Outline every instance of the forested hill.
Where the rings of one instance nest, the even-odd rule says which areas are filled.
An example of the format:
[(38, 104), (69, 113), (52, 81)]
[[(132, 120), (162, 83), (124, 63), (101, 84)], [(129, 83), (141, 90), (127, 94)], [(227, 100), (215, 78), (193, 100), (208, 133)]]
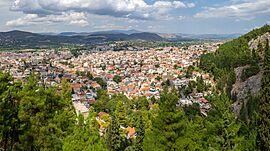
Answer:
[(167, 40), (154, 33), (150, 33), (146, 32), (128, 34), (120, 33), (95, 33), (91, 34), (91, 33), (83, 35), (73, 35), (69, 36), (61, 35), (45, 35), (28, 32), (20, 31), (10, 31), (8, 32), (0, 32), (0, 48), (13, 48), (11, 49), (20, 48), (27, 48), (52, 47), (56, 47), (66, 45), (88, 45), (106, 42), (110, 41), (133, 40), (156, 41), (165, 41)]
[(269, 32), (270, 33), (270, 25), (266, 25), (260, 28), (255, 29), (248, 33), (238, 38), (221, 45), (219, 49), (215, 53), (207, 54), (202, 56), (200, 62), (200, 67), (205, 70), (213, 74), (217, 83), (217, 89), (225, 92), (230, 96), (233, 85), (236, 81), (236, 75), (234, 71), (235, 68), (240, 67), (249, 66), (249, 69), (245, 69), (244, 74), (241, 75), (242, 79), (244, 80), (256, 74), (260, 71), (259, 65), (262, 61), (263, 55), (261, 55), (263, 51), (262, 45), (265, 45), (265, 39), (259, 42), (257, 49), (252, 49), (249, 45), (250, 41), (259, 37)]
[(228, 97), (233, 100), (231, 107), (237, 115), (237, 121), (241, 123), (241, 129), (239, 130), (239, 134), (245, 137), (249, 142), (253, 149), (247, 147), (247, 150), (270, 150), (270, 121), (269, 117), (270, 113), (270, 59), (270, 51), (269, 47), (270, 35), (270, 25), (266, 25), (260, 28), (256, 29), (240, 37), (222, 45), (220, 47), (215, 53), (203, 55), (200, 60), (200, 67), (204, 70), (211, 73), (214, 77), (216, 82), (216, 91), (219, 93), (224, 94)]

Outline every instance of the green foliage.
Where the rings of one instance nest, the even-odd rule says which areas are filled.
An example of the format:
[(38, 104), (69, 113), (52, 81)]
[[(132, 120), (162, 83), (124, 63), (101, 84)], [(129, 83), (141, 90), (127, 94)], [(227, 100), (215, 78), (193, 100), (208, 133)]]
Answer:
[(90, 76), (88, 72), (84, 71), (76, 71), (76, 75), (79, 76)]
[(70, 49), (70, 52), (73, 56), (78, 57), (80, 54), (79, 50), (80, 51), (79, 49)]
[(184, 129), (183, 130), (184, 124), (185, 126), (184, 121), (181, 121), (184, 115), (182, 111), (176, 111), (176, 107), (175, 105), (178, 99), (175, 95), (171, 94), (162, 94), (160, 101), (161, 106), (161, 109), (156, 119), (153, 124), (153, 128), (152, 131), (148, 131), (146, 132), (143, 144), (143, 150), (167, 150), (172, 149), (175, 147), (175, 143), (177, 139), (181, 132), (183, 133)]
[(186, 72), (186, 78), (190, 78), (192, 74), (192, 73), (195, 69), (195, 67), (193, 66), (189, 66)]
[(200, 105), (197, 103), (195, 103), (190, 106), (188, 106), (184, 107), (184, 109), (186, 116), (187, 116), (192, 119), (196, 116), (199, 115), (200, 115)]
[(115, 83), (120, 83), (122, 80), (121, 76), (117, 75), (116, 74), (113, 78), (113, 81), (117, 82)]
[(7, 82), (11, 82), (12, 78), (10, 78), (8, 74), (4, 73), (0, 73), (0, 88), (3, 93), (1, 93), (0, 98), (1, 99), (0, 104), (0, 116), (1, 114), (0, 121), (0, 144), (4, 146), (0, 146), (5, 150), (11, 150), (16, 149), (16, 146), (14, 146), (15, 143), (19, 141), (20, 120), (18, 116), (20, 102), (21, 100), (18, 94), (19, 91), (21, 86), (21, 83), (8, 84)]
[(87, 76), (89, 80), (93, 80), (94, 77), (93, 76), (90, 72), (87, 72), (87, 75), (85, 76)]
[(113, 114), (112, 119), (110, 125), (108, 129), (108, 132), (106, 133), (106, 137), (108, 149), (113, 151), (124, 150), (130, 145), (130, 143), (126, 138), (124, 134), (124, 130), (120, 127), (120, 125), (122, 123), (117, 121), (117, 117), (114, 115)]
[(207, 118), (206, 124), (207, 132), (209, 135), (207, 139), (207, 145), (209, 149), (222, 150), (241, 150), (242, 146), (241, 142), (245, 139), (243, 137), (238, 135), (241, 125), (241, 124), (237, 122), (235, 116), (230, 110), (230, 106), (232, 102), (230, 100), (226, 95), (222, 94), (222, 95), (210, 98), (212, 102), (214, 107), (209, 114)]
[[(213, 74), (218, 84), (217, 87), (221, 92), (226, 92), (229, 96), (231, 88), (231, 83), (232, 83), (236, 82), (234, 80), (227, 76), (232, 72), (234, 67), (235, 68), (241, 66), (249, 65), (254, 63), (258, 64), (260, 59), (259, 58), (258, 54), (255, 50), (256, 53), (251, 53), (248, 46), (248, 42), (253, 39), (267, 32), (270, 32), (270, 25), (266, 25), (261, 28), (257, 29), (255, 29), (245, 35), (244, 35), (237, 39), (235, 39), (220, 46), (220, 48), (216, 51), (218, 52), (202, 55), (202, 56), (200, 60), (200, 67), (204, 70)], [(249, 75), (255, 74), (258, 68), (256, 66), (254, 69), (252, 65), (252, 69), (249, 70), (243, 78), (245, 79)], [(258, 52), (260, 51), (259, 49)]]
[(270, 56), (269, 41), (267, 40), (266, 46), (265, 48), (263, 70), (263, 76), (261, 82), (260, 102), (260, 107), (259, 105), (260, 112), (259, 110), (260, 115), (259, 128), (259, 141), (260, 149), (263, 150), (270, 150), (270, 121), (269, 116), (270, 110), (270, 106), (269, 102), (270, 98), (270, 84), (269, 86), (270, 80)]
[(61, 150), (62, 144), (62, 140), (73, 128), (73, 124), (75, 121), (75, 114), (70, 98), (70, 90), (65, 82), (63, 82), (61, 95), (56, 93), (56, 89), (53, 88), (47, 89), (37, 86), (37, 77), (33, 75), (29, 77), (27, 83), (23, 85), (20, 83), (15, 82), (6, 74), (0, 73), (1, 85), (1, 103), (0, 101), (1, 115), (1, 134), (0, 143), (5, 150), (43, 150)]
[(248, 78), (257, 74), (260, 72), (260, 68), (259, 68), (258, 64), (255, 64), (243, 70), (241, 76), (241, 80), (244, 81)]
[(157, 76), (155, 79), (159, 81), (162, 79), (160, 76)]
[(84, 119), (82, 115), (79, 116), (79, 122), (77, 126), (74, 129), (73, 133), (72, 133), (64, 139), (64, 141), (62, 149), (65, 151), (90, 151), (95, 150), (102, 151), (106, 151), (107, 149), (108, 148), (104, 147), (106, 144), (104, 138), (100, 137), (98, 131), (98, 124), (95, 118), (96, 117), (96, 113), (92, 111), (90, 111), (89, 116), (85, 124)]
[(96, 77), (92, 80), (96, 81), (104, 90), (107, 86), (107, 83), (100, 77)]
[(245, 137), (245, 139), (243, 142), (244, 146), (250, 150), (258, 150), (257, 141), (257, 139), (259, 126), (259, 97), (257, 96), (249, 96), (246, 104), (243, 104), (243, 105), (240, 118), (239, 119), (241, 122), (240, 135)]

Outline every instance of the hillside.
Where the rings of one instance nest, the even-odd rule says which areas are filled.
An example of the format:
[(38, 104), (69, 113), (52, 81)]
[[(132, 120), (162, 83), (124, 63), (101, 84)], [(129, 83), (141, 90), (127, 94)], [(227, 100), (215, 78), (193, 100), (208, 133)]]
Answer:
[(139, 33), (126, 34), (122, 33), (97, 33), (87, 34), (77, 35), (74, 33), (64, 33), (57, 35), (52, 35), (38, 34), (29, 32), (19, 31), (12, 31), (8, 32), (0, 32), (0, 48), (24, 48), (47, 47), (57, 46), (68, 45), (87, 45), (105, 42), (111, 41), (128, 40), (133, 40), (156, 41), (165, 41), (167, 40), (154, 33), (149, 33), (145, 32)]
[(238, 38), (224, 44), (220, 46), (216, 53), (211, 54), (207, 54), (202, 57), (200, 61), (201, 68), (213, 74), (217, 84), (215, 88), (221, 92), (225, 92), (229, 96), (235, 101), (233, 105), (234, 110), (239, 116), (243, 113), (243, 109), (246, 109), (246, 105), (251, 97), (255, 97), (258, 96), (260, 90), (262, 75), (262, 64), (264, 56), (264, 51), (266, 39), (270, 40), (270, 25), (266, 25), (258, 29), (255, 29), (248, 33)]
[(250, 42), (259, 37), (270, 31), (270, 25), (266, 25), (261, 28), (252, 30), (252, 31), (238, 38), (221, 45), (219, 49), (215, 53), (203, 55), (200, 61), (200, 67), (205, 70), (212, 73), (215, 77), (217, 82), (217, 89), (221, 90), (225, 87), (229, 95), (232, 88), (232, 84), (236, 82), (236, 76), (234, 70), (235, 68), (242, 67), (247, 65), (249, 66), (255, 64), (260, 64), (262, 60), (261, 51), (262, 50), (256, 49), (253, 50), (254, 46), (252, 48)]

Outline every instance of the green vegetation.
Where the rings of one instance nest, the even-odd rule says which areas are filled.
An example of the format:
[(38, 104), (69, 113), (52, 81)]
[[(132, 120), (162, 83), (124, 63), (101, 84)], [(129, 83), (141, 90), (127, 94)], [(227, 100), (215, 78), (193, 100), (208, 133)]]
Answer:
[[(154, 99), (148, 100), (144, 97), (129, 99), (122, 94), (109, 96), (105, 90), (106, 84), (102, 78), (98, 77), (92, 79), (99, 83), (104, 89), (98, 90), (97, 95), (98, 99), (96, 104), (89, 108), (89, 116), (85, 119), (81, 114), (77, 115), (72, 104), (71, 95), (71, 90), (67, 81), (63, 80), (60, 87), (55, 87), (47, 88), (43, 85), (38, 85), (38, 76), (32, 75), (23, 83), (16, 81), (7, 73), (0, 72), (0, 150), (8, 151), (11, 150), (49, 150), (86, 151), (90, 150), (101, 151), (105, 150), (116, 151), (164, 151), (171, 150), (180, 151), (185, 150), (198, 151), (219, 150), (223, 151), (236, 150), (269, 150), (270, 142), (270, 126), (269, 117), (270, 107), (269, 102), (270, 90), (269, 86), (270, 80), (270, 56), (269, 43), (267, 42), (266, 47), (261, 47), (265, 52), (263, 67), (263, 75), (261, 87), (261, 91), (259, 96), (248, 96), (247, 102), (243, 103), (243, 107), (238, 119), (231, 109), (233, 102), (228, 94), (231, 87), (235, 80), (235, 75), (232, 69), (238, 66), (259, 64), (258, 58), (254, 59), (248, 50), (246, 43), (248, 40), (269, 30), (269, 26), (265, 26), (261, 29), (258, 29), (238, 39), (225, 44), (214, 54), (204, 55), (201, 61), (201, 67), (205, 70), (210, 72), (215, 76), (218, 91), (205, 98), (211, 103), (211, 109), (208, 113), (208, 116), (202, 116), (200, 112), (199, 104), (183, 107), (177, 107), (176, 104), (179, 99), (179, 94), (175, 91), (168, 92), (168, 88), (171, 84), (169, 80), (165, 81), (163, 85), (166, 89), (162, 92), (159, 99)], [(187, 94), (195, 87), (199, 92), (208, 88), (200, 77), (195, 82), (191, 82), (188, 87)], [(102, 126), (105, 132), (101, 132), (99, 123), (96, 119), (100, 112), (105, 113), (103, 117), (104, 123)], [(136, 129), (136, 137), (130, 138), (127, 137), (127, 127)], [(90, 79), (94, 78), (89, 73), (82, 73)], [(246, 71), (247, 78), (251, 71)], [(253, 69), (246, 69), (253, 71), (250, 73), (254, 74)], [(191, 66), (189, 73), (193, 71)]]
[(243, 70), (241, 76), (241, 80), (244, 81), (248, 78), (257, 74), (260, 72), (260, 67), (256, 64), (257, 65), (252, 65), (249, 67)]
[(251, 39), (255, 39), (259, 36), (267, 32), (270, 32), (270, 25), (266, 25), (259, 29), (256, 29), (243, 36), (239, 38), (221, 45), (217, 52), (215, 53), (203, 55), (200, 61), (200, 67), (205, 70), (213, 74), (217, 83), (216, 87), (219, 92), (225, 92), (227, 96), (230, 96), (232, 85), (236, 80), (235, 75), (233, 69), (240, 66), (249, 66), (244, 69), (241, 76), (241, 80), (243, 81), (250, 77), (259, 73), (260, 71), (262, 60), (259, 54), (264, 52), (263, 71), (263, 77), (261, 87), (261, 91), (259, 96), (251, 96), (249, 91), (246, 103), (243, 103), (240, 113), (240, 116), (236, 122), (240, 124), (240, 128), (238, 132), (238, 136), (246, 138), (243, 142), (246, 146), (245, 150), (269, 150), (270, 143), (269, 139), (270, 135), (269, 131), (270, 127), (268, 115), (269, 117), (269, 99), (270, 93), (269, 88), (270, 62), (269, 60), (270, 56), (269, 43), (264, 44), (263, 42), (259, 42), (257, 50), (249, 50), (248, 43)]
[(107, 83), (100, 77), (96, 77), (92, 80), (96, 81), (104, 90), (107, 86)]
[(117, 82), (115, 83), (120, 83), (122, 80), (121, 76), (117, 75), (116, 74), (113, 78), (113, 81)]
[[(209, 54), (206, 54), (201, 57), (200, 63), (200, 67), (206, 71), (211, 73), (214, 75), (216, 82), (217, 80), (218, 85), (217, 87), (219, 91), (226, 92), (230, 96), (231, 86), (235, 81), (234, 68), (247, 65), (256, 64), (258, 65), (260, 60), (258, 57), (257, 53), (250, 53), (253, 52), (249, 49), (248, 42), (253, 39), (267, 32), (270, 32), (270, 25), (266, 25), (261, 28), (257, 29), (255, 29), (245, 35), (244, 35), (237, 39), (235, 39), (220, 46), (220, 47), (217, 52)], [(254, 66), (253, 66), (249, 69), (247, 69), (246, 73), (244, 73), (243, 79), (245, 79), (249, 76), (253, 75), (258, 71), (258, 67)]]
[(263, 69), (263, 76), (261, 84), (260, 104), (259, 107), (260, 118), (259, 125), (260, 123), (259, 132), (260, 149), (263, 150), (270, 150), (270, 121), (269, 117), (270, 113), (270, 106), (269, 102), (270, 98), (270, 84), (269, 86), (270, 80), (270, 56), (269, 41), (267, 40), (265, 51)]
[(13, 81), (13, 80), (9, 74), (0, 72), (0, 112), (1, 116), (0, 121), (0, 144), (1, 150), (61, 150), (63, 144), (63, 140), (67, 135), (71, 133), (75, 125), (75, 115), (70, 96), (70, 89), (67, 83), (63, 80), (61, 93), (57, 93), (57, 89), (55, 88), (44, 89), (44, 87), (37, 86), (37, 77), (33, 75), (29, 78), (27, 83), (23, 86), (22, 83)]
[[(108, 96), (105, 90), (99, 90), (98, 95), (98, 102), (90, 110), (88, 118), (84, 119), (82, 115), (76, 116), (71, 101), (71, 91), (66, 81), (62, 81), (62, 90), (57, 92), (57, 88), (52, 88), (46, 89), (42, 86), (37, 86), (37, 76), (31, 76), (25, 84), (14, 82), (12, 78), (6, 73), (0, 73), (0, 84), (1, 100), (0, 105), (1, 119), (0, 147), (4, 150), (96, 150), (161, 150), (245, 150), (247, 143), (253, 144), (246, 141), (241, 133), (241, 123), (235, 119), (235, 115), (231, 112), (230, 107), (232, 101), (224, 94), (219, 95), (215, 94), (207, 99), (212, 102), (213, 108), (207, 117), (201, 117), (198, 104), (188, 107), (180, 108), (175, 105), (178, 100), (177, 93), (162, 92), (160, 100), (150, 102), (145, 98), (138, 98), (130, 100), (122, 95)], [(97, 113), (103, 111), (108, 113), (109, 117), (104, 117), (106, 130), (105, 135), (100, 136), (98, 122), (96, 121)], [(136, 138), (128, 139), (126, 136), (127, 131), (120, 127), (135, 127), (136, 133)]]

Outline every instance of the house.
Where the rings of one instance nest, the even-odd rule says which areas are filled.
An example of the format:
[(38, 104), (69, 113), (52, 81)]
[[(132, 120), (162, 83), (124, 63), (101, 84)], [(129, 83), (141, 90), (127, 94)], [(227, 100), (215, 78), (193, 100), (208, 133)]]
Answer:
[(105, 118), (107, 116), (109, 116), (109, 114), (105, 112), (99, 112), (97, 117), (96, 118), (97, 121), (99, 125), (99, 132), (100, 136), (103, 136), (105, 134), (108, 124), (108, 120), (106, 123)]
[(75, 101), (74, 100), (73, 105), (76, 111), (77, 116), (80, 114), (82, 114), (85, 120), (88, 116), (88, 115), (89, 110), (84, 104), (79, 101)]
[(136, 138), (137, 134), (135, 128), (133, 127), (127, 127), (125, 130), (127, 131), (126, 136), (127, 139), (132, 139)]

